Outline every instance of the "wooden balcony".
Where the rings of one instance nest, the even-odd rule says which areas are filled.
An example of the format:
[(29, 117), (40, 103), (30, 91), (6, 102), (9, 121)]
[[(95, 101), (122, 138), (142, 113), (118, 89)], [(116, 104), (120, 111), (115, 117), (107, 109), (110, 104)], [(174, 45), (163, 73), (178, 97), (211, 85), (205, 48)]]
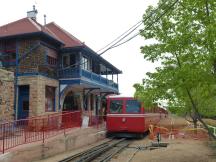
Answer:
[(118, 90), (118, 84), (114, 82), (111, 80), (109, 80), (105, 78), (100, 75), (97, 74), (83, 69), (77, 68), (69, 68), (67, 69), (63, 69), (59, 70), (58, 75), (59, 79), (66, 79), (68, 80), (69, 78), (74, 79), (84, 79), (90, 82), (95, 83), (108, 87), (112, 88), (116, 90)]

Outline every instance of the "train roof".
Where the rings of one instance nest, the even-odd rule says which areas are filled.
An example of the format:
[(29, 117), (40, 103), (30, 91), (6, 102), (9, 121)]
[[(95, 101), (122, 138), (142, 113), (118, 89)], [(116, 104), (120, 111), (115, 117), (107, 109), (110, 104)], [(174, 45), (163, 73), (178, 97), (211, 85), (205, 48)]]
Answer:
[(132, 96), (128, 96), (122, 95), (110, 95), (106, 97), (109, 98), (131, 98), (136, 99)]

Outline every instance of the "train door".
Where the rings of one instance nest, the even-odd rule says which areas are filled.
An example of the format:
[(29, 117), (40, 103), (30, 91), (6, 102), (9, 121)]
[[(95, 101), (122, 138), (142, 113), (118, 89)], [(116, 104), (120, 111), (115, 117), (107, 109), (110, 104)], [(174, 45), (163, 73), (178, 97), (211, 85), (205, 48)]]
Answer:
[(142, 104), (138, 101), (134, 99), (129, 99), (125, 100), (125, 114), (124, 124), (126, 125), (127, 129), (127, 131), (134, 132), (144, 132), (145, 125), (144, 121), (144, 117), (142, 108)]

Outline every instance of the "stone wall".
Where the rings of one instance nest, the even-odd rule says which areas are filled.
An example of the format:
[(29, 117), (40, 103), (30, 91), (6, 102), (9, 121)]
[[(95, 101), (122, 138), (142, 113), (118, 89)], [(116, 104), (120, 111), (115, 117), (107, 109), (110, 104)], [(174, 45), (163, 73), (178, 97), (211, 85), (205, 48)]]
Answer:
[(14, 119), (14, 74), (11, 72), (4, 70), (0, 69), (0, 123), (2, 122), (9, 121)]
[[(51, 55), (57, 57), (57, 51), (51, 49), (43, 45), (40, 45), (36, 48), (33, 47), (35, 47), (39, 42), (39, 40), (35, 39), (27, 39), (19, 42), (19, 58), (20, 58), (24, 57), (22, 60), (20, 60), (19, 67), (19, 72), (38, 73), (44, 73), (48, 75), (49, 77), (53, 77), (56, 78), (57, 74), (56, 72), (57, 66), (49, 66), (47, 62), (47, 55)], [(25, 58), (25, 53), (29, 51), (30, 50), (31, 50), (31, 51)], [(30, 49), (35, 48), (33, 49), (33, 50)]]
[(54, 112), (45, 112), (45, 87), (48, 86), (56, 87), (55, 102), (55, 110), (58, 111), (58, 98), (59, 84), (58, 80), (53, 79), (42, 76), (20, 76), (18, 79), (18, 85), (29, 85), (30, 89), (30, 94), (29, 116), (35, 116), (49, 114)]

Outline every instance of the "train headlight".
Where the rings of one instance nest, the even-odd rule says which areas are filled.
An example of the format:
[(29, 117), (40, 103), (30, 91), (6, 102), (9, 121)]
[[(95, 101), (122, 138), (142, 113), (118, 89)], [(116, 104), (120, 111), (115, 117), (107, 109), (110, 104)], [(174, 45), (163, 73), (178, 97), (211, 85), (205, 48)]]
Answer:
[(126, 122), (126, 118), (122, 118), (122, 122)]

